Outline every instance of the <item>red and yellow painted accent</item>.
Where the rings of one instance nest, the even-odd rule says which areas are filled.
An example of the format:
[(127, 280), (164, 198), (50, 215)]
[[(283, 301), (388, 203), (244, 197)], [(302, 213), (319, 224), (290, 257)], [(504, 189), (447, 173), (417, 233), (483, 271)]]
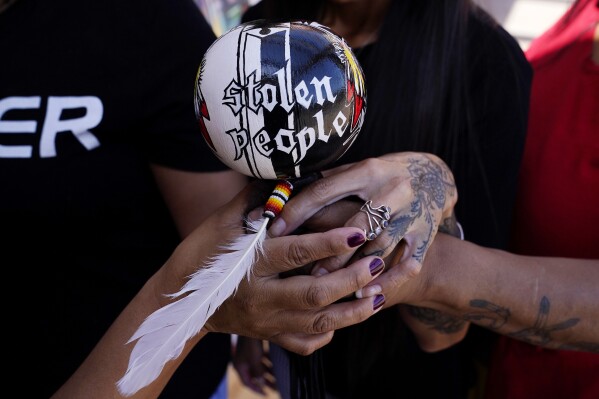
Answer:
[(347, 103), (351, 102), (353, 96), (355, 97), (354, 104), (354, 108), (352, 124), (352, 130), (356, 125), (362, 112), (364, 95), (365, 93), (365, 82), (359, 65), (352, 52), (344, 41), (343, 44), (343, 49), (346, 62), (347, 88)]

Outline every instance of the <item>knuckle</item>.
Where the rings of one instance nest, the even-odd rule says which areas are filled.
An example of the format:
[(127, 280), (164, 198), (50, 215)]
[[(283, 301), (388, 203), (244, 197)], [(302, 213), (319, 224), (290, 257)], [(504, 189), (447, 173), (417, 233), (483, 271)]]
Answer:
[(287, 258), (289, 262), (293, 265), (298, 266), (302, 266), (306, 264), (311, 262), (311, 254), (310, 249), (305, 246), (301, 245), (301, 240), (294, 240), (289, 246), (287, 252)]
[(319, 308), (328, 305), (328, 290), (324, 287), (320, 285), (311, 285), (307, 290), (305, 296), (305, 303), (307, 308)]
[(325, 312), (326, 313), (321, 313), (316, 316), (313, 322), (312, 329), (312, 333), (324, 333), (335, 330), (336, 324), (336, 318), (329, 313)]

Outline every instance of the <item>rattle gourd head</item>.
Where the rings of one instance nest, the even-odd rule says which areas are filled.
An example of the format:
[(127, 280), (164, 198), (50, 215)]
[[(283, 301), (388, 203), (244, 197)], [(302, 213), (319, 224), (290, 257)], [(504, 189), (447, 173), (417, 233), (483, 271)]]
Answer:
[(362, 126), (366, 109), (366, 88), (362, 70), (354, 54), (345, 41), (322, 25), (304, 22), (271, 22), (260, 20), (239, 25), (218, 38), (207, 51), (199, 68), (195, 88), (195, 112), (205, 141), (220, 160), (231, 168), (246, 175), (262, 179), (296, 178), (322, 170), (342, 156), (355, 140)]

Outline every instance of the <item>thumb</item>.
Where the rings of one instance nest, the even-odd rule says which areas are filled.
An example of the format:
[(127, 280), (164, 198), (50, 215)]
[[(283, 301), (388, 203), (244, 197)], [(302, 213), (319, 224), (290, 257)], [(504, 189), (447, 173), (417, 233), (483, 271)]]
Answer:
[(217, 211), (220, 221), (229, 224), (238, 225), (243, 218), (249, 211), (258, 207), (263, 207), (276, 184), (274, 181), (254, 181), (245, 186), (233, 199), (223, 206)]

